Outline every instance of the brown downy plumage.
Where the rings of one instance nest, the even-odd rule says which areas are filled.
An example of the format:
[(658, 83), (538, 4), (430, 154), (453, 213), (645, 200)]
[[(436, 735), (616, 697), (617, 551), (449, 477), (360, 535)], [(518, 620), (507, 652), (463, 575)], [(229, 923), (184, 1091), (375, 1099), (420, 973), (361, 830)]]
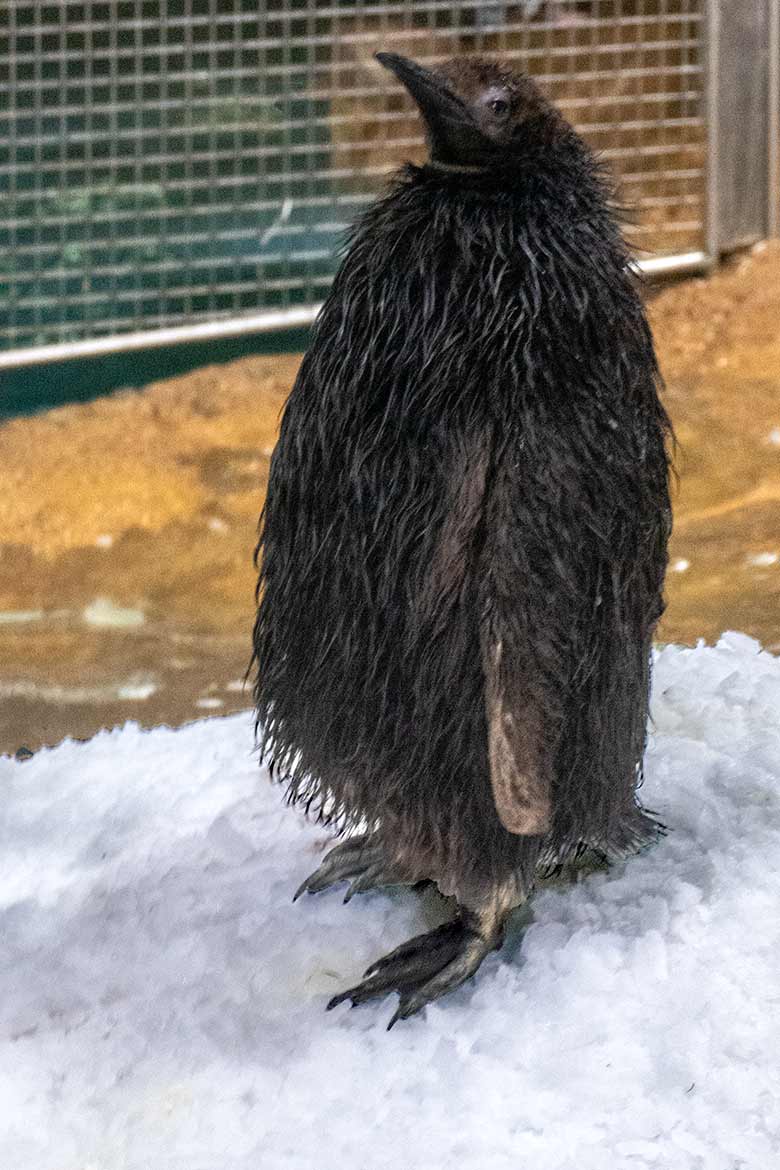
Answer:
[(539, 866), (556, 865), (587, 844), (609, 856), (630, 851), (652, 836), (655, 826), (636, 801), (647, 719), (651, 636), (660, 615), (669, 526), (666, 420), (652, 341), (612, 203), (609, 182), (585, 144), (528, 79), (490, 61), (459, 59), (433, 73), (396, 55), (379, 54), (415, 98), (427, 125), (431, 162), (404, 168), (355, 228), (291, 394), (272, 463), (259, 547), (262, 560), (254, 641), (258, 672), (255, 694), (264, 755), (294, 801), (343, 829), (361, 826), (361, 834), (336, 847), (301, 889), (314, 892), (347, 877), (353, 890), (430, 878), (459, 901), (457, 918), (376, 964), (361, 983), (331, 1003), (400, 991), (395, 1022), (466, 979), (501, 941), (504, 919), (530, 893)]

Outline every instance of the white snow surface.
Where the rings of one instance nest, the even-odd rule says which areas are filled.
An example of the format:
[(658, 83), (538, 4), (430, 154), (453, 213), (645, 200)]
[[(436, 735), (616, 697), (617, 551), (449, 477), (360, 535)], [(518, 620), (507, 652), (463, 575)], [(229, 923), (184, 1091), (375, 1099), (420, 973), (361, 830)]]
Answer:
[(777, 1170), (780, 1154), (780, 663), (743, 635), (728, 634), (713, 648), (663, 648), (657, 656), (644, 800), (670, 828), (658, 846), (574, 885), (539, 891), (529, 926), (515, 926), (504, 949), (487, 960), (476, 979), (414, 1019), (385, 1031), (396, 998), (325, 1013), (327, 998), (356, 980), (373, 959), (450, 914), (436, 894), (373, 893), (343, 904), (338, 890), (290, 903), (295, 886), (316, 866), (328, 834), (284, 806), (282, 794), (258, 768), (249, 713), (146, 733), (133, 725), (41, 752), (25, 763), (0, 759), (2, 878), (0, 885), (0, 1170), (599, 1170)]

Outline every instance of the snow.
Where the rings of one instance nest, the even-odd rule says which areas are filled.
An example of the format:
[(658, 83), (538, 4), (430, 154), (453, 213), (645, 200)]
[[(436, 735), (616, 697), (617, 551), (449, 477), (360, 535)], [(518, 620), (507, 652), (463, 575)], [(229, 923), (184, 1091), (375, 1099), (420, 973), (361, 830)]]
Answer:
[(323, 1011), (328, 997), (357, 978), (370, 961), (450, 912), (435, 894), (375, 893), (342, 905), (338, 890), (291, 904), (292, 892), (316, 863), (327, 834), (284, 806), (281, 793), (257, 770), (250, 715), (206, 719), (179, 730), (143, 731), (132, 725), (37, 754), (25, 763), (0, 759), (2, 866), (0, 899), (0, 1166), (5, 1170), (648, 1170), (774, 1170), (780, 1163), (780, 662), (743, 635), (729, 634), (714, 648), (665, 648), (658, 652), (644, 800), (671, 828), (656, 848), (575, 885), (540, 890), (526, 932), (516, 925), (503, 951), (487, 960), (476, 981), (387, 1033), (394, 998), (353, 1010)]

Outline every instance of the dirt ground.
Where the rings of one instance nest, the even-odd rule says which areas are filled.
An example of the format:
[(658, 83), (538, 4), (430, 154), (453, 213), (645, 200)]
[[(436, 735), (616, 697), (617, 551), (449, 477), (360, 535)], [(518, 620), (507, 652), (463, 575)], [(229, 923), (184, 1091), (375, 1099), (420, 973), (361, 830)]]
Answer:
[[(7, 422), (0, 429), (0, 752), (56, 743), (65, 735), (86, 736), (130, 718), (149, 726), (244, 708), (251, 700), (241, 681), (248, 665), (255, 576), (252, 560), (255, 532), (279, 416), (300, 358), (293, 356), (247, 358), (102, 399)], [(711, 278), (685, 281), (652, 297), (650, 309), (678, 442), (675, 523), (662, 640), (689, 643), (714, 640), (726, 628), (743, 630), (780, 652), (780, 248), (768, 244), (730, 262)]]

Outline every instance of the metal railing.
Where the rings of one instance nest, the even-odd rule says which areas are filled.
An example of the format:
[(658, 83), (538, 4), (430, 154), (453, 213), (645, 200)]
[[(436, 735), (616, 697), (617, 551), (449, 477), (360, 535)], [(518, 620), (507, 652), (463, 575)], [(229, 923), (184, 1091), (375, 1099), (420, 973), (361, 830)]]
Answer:
[(0, 365), (298, 325), (311, 320), (330, 282), (343, 229), (380, 188), (391, 168), (421, 152), (420, 123), (401, 87), (372, 59), (377, 48), (390, 48), (430, 63), (464, 52), (495, 54), (530, 72), (619, 174), (624, 201), (637, 210), (632, 238), (649, 271), (702, 267), (715, 253), (717, 12), (717, 0), (518, 0), (514, 5), (473, 0), (265, 0), (42, 0), (15, 0), (0, 11), (0, 64), (6, 95), (0, 114), (0, 334)]

